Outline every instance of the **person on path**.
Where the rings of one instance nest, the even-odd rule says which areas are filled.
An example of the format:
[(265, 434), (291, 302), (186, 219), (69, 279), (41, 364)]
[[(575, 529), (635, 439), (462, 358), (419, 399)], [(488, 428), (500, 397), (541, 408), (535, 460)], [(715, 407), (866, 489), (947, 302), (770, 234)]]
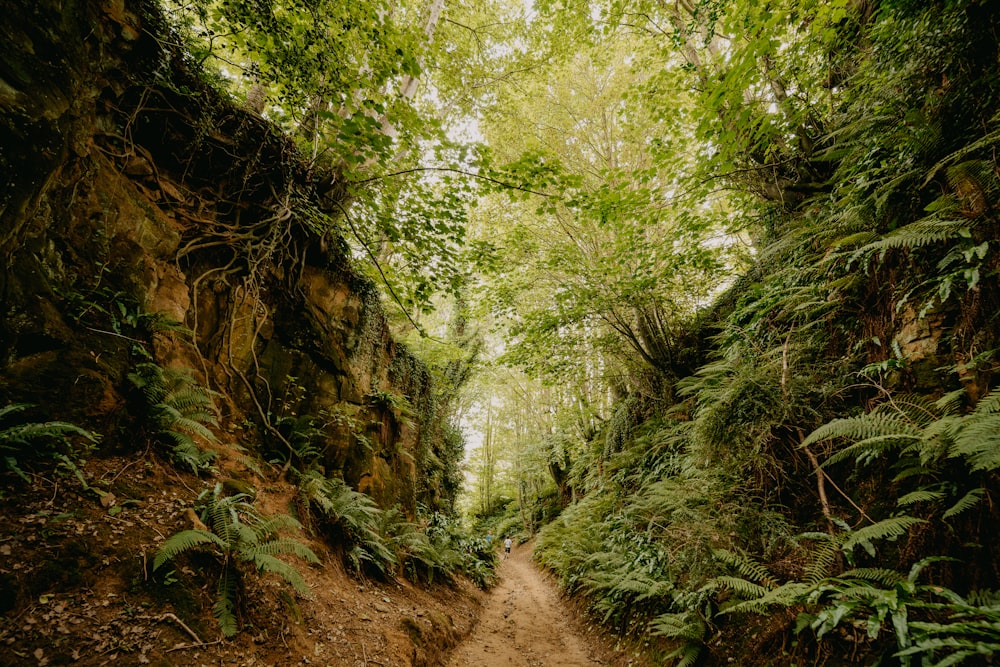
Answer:
[(504, 549), (505, 551), (504, 556), (505, 561), (510, 553), (512, 544), (512, 540), (509, 536), (504, 539)]

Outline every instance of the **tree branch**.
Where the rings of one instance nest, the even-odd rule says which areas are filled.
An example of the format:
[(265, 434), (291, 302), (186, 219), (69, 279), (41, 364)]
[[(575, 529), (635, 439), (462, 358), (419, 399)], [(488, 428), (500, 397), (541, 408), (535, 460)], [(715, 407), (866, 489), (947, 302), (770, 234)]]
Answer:
[(350, 216), (344, 206), (339, 202), (335, 202), (347, 221), (355, 238), (362, 246), (381, 277), (384, 285), (407, 319), (414, 328), (422, 337), (442, 343), (444, 342), (428, 334), (418, 323), (413, 320), (404, 304), (396, 293), (382, 269), (378, 260), (369, 247), (361, 237)]

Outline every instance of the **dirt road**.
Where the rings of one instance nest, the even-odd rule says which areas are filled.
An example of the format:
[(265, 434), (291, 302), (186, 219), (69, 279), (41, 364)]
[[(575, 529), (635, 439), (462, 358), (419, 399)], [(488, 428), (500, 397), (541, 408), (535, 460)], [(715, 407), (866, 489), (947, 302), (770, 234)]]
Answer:
[(455, 651), (448, 663), (450, 667), (594, 667), (606, 664), (595, 658), (593, 650), (575, 628), (569, 610), (564, 607), (553, 584), (530, 562), (531, 545), (515, 546), (510, 557), (502, 561), (498, 571), (502, 582), (492, 591), (475, 630)]

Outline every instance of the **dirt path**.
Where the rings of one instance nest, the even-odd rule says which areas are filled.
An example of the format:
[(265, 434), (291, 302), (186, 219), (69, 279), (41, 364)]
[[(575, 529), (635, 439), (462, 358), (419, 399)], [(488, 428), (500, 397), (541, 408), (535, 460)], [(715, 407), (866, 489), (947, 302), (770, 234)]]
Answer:
[(561, 602), (553, 583), (546, 579), (530, 561), (531, 548), (531, 544), (514, 547), (510, 558), (501, 561), (499, 572), (501, 583), (492, 591), (475, 630), (455, 651), (448, 663), (449, 667), (583, 667), (594, 667), (606, 664), (593, 657), (594, 652), (573, 626), (571, 613)]

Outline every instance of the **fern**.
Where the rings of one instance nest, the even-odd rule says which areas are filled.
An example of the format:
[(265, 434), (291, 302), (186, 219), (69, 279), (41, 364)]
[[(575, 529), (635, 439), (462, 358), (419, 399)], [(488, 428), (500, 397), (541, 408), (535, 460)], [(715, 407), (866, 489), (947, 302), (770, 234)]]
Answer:
[[(22, 414), (33, 406), (22, 403), (13, 403), (0, 408), (0, 469), (13, 473), (27, 482), (29, 480), (22, 467), (28, 462), (39, 459), (60, 460), (64, 457), (79, 458), (100, 440), (96, 434), (68, 422), (58, 421), (10, 423), (12, 419)], [(73, 441), (83, 440), (85, 445), (81, 447)]]
[(815, 586), (804, 582), (790, 581), (767, 591), (761, 596), (734, 604), (721, 611), (722, 614), (752, 613), (757, 614), (768, 614), (776, 607), (787, 608), (799, 604), (814, 590)]
[(905, 534), (911, 526), (926, 522), (926, 520), (908, 516), (900, 516), (887, 518), (852, 532), (847, 537), (842, 546), (844, 551), (850, 551), (856, 546), (861, 545), (874, 556), (874, 549), (871, 543), (878, 540), (891, 539)]
[(985, 489), (981, 487), (971, 490), (953, 505), (943, 512), (942, 519), (948, 519), (956, 516), (969, 509), (979, 503), (985, 493)]
[(217, 586), (218, 597), (212, 609), (225, 636), (230, 637), (238, 633), (238, 596), (244, 576), (249, 572), (277, 575), (303, 595), (309, 596), (310, 592), (300, 572), (293, 566), (277, 558), (278, 555), (291, 554), (313, 564), (320, 562), (315, 554), (299, 540), (278, 534), (284, 530), (296, 530), (301, 527), (295, 519), (286, 515), (264, 516), (257, 511), (246, 494), (224, 496), (222, 484), (217, 484), (212, 491), (204, 491), (199, 498), (203, 501), (201, 517), (207, 528), (186, 530), (170, 536), (161, 546), (154, 559), (154, 572), (184, 552), (195, 550), (211, 554), (220, 561), (221, 572)]
[(158, 550), (153, 562), (153, 570), (157, 570), (165, 563), (172, 560), (180, 554), (190, 550), (201, 550), (208, 545), (216, 545), (221, 552), (226, 550), (226, 542), (212, 532), (198, 529), (192, 529), (176, 533), (167, 538)]
[(902, 227), (878, 240), (869, 243), (856, 251), (850, 261), (855, 261), (860, 257), (868, 255), (884, 255), (887, 250), (900, 248), (913, 249), (968, 235), (968, 221), (961, 219), (941, 219), (934, 217), (928, 217), (911, 223)]
[[(278, 575), (292, 586), (298, 592), (304, 596), (311, 596), (311, 592), (303, 577), (296, 568), (270, 554), (254, 549), (247, 549), (244, 553), (244, 558), (255, 566), (257, 572), (263, 574), (270, 573)], [(297, 550), (301, 556), (305, 550)]]
[(812, 558), (805, 570), (805, 581), (810, 584), (816, 584), (832, 574), (834, 565), (840, 560), (842, 553), (840, 541), (832, 538), (828, 535), (822, 534), (826, 539), (818, 539), (811, 552)]
[(842, 439), (855, 440), (853, 444), (837, 452), (824, 461), (824, 467), (852, 458), (863, 464), (891, 450), (912, 446), (922, 441), (923, 430), (898, 416), (872, 412), (864, 416), (836, 419), (816, 429), (799, 446), (804, 449), (813, 444), (827, 440)]
[(947, 496), (946, 492), (940, 491), (934, 491), (926, 489), (921, 489), (905, 494), (897, 499), (897, 506), (905, 506), (923, 502), (931, 502), (939, 500)]
[(734, 569), (743, 577), (765, 589), (774, 588), (776, 584), (771, 575), (763, 565), (755, 561), (747, 555), (721, 549), (712, 552), (716, 559)]
[(763, 597), (769, 589), (759, 584), (738, 577), (726, 576), (720, 576), (713, 579), (714, 582), (720, 586), (730, 589), (738, 596), (744, 599), (755, 599)]
[(705, 647), (705, 640), (710, 628), (702, 616), (689, 610), (681, 613), (668, 613), (659, 615), (650, 622), (649, 627), (650, 635), (659, 636), (678, 641), (680, 645), (666, 656), (667, 660), (675, 658), (679, 659), (673, 667), (693, 667), (697, 662)]
[[(973, 471), (990, 471), (1000, 468), (1000, 391), (994, 391), (980, 400), (972, 412), (964, 414), (965, 392), (957, 389), (936, 400), (905, 395), (893, 397), (868, 414), (846, 419), (836, 419), (818, 428), (803, 441), (802, 447), (825, 441), (844, 439), (852, 442), (827, 458), (822, 465), (828, 466), (853, 458), (861, 466), (888, 451), (898, 451), (901, 455), (899, 466), (904, 470), (895, 476), (895, 482), (934, 475), (946, 459), (960, 459)], [(950, 519), (974, 507), (986, 493), (984, 487), (962, 488), (958, 484), (938, 484), (918, 488), (900, 496), (896, 503), (902, 507), (924, 502), (943, 507), (941, 519)], [(917, 520), (896, 518), (867, 527), (849, 537), (843, 546), (847, 550), (862, 543), (871, 553), (870, 541), (899, 535)]]
[(942, 169), (961, 160), (966, 157), (979, 151), (990, 150), (1000, 141), (1000, 130), (994, 130), (979, 139), (964, 145), (960, 148), (939, 161), (927, 171), (922, 185), (926, 187)]
[(224, 568), (217, 585), (217, 599), (212, 608), (213, 614), (216, 618), (224, 637), (233, 637), (239, 632), (239, 626), (237, 616), (238, 603), (237, 603), (240, 580), (238, 572), (231, 568)]
[(371, 497), (353, 490), (339, 478), (327, 477), (316, 468), (311, 468), (300, 476), (298, 483), (298, 495), (310, 524), (318, 522), (312, 518), (315, 512), (328, 530), (335, 530), (338, 541), (346, 546), (345, 557), (349, 566), (357, 572), (370, 567), (382, 575), (390, 573), (400, 560), (383, 533), (383, 512)]
[(198, 439), (211, 444), (217, 440), (208, 425), (217, 425), (215, 417), (214, 392), (197, 384), (187, 371), (176, 369), (165, 369), (153, 363), (143, 363), (137, 365), (134, 371), (128, 374), (129, 380), (143, 398), (145, 417), (154, 436), (166, 444), (171, 444), (170, 454), (175, 462), (190, 468), (196, 475), (209, 470), (217, 452), (200, 447)]
[(965, 600), (947, 589), (932, 587), (935, 594), (946, 599), (945, 603), (926, 603), (919, 605), (936, 616), (935, 620), (909, 622), (911, 645), (895, 654), (903, 660), (909, 660), (911, 656), (921, 656), (921, 664), (942, 667), (961, 664), (971, 657), (992, 655), (1000, 651), (1000, 607), (995, 596), (977, 594)]
[(307, 470), (317, 465), (323, 451), (322, 441), (329, 436), (322, 429), (322, 423), (315, 417), (311, 415), (298, 415), (296, 416), (282, 416), (275, 420), (274, 425), (283, 440), (278, 447), (274, 447), (272, 463), (285, 463), (299, 470)]
[(977, 404), (975, 410), (963, 420), (949, 452), (949, 456), (962, 458), (968, 462), (973, 470), (994, 470), (1000, 467), (1000, 389), (992, 391)]
[(883, 568), (856, 568), (844, 572), (839, 578), (844, 579), (850, 579), (855, 578), (874, 582), (889, 587), (894, 586), (907, 579), (903, 575), (894, 570)]

